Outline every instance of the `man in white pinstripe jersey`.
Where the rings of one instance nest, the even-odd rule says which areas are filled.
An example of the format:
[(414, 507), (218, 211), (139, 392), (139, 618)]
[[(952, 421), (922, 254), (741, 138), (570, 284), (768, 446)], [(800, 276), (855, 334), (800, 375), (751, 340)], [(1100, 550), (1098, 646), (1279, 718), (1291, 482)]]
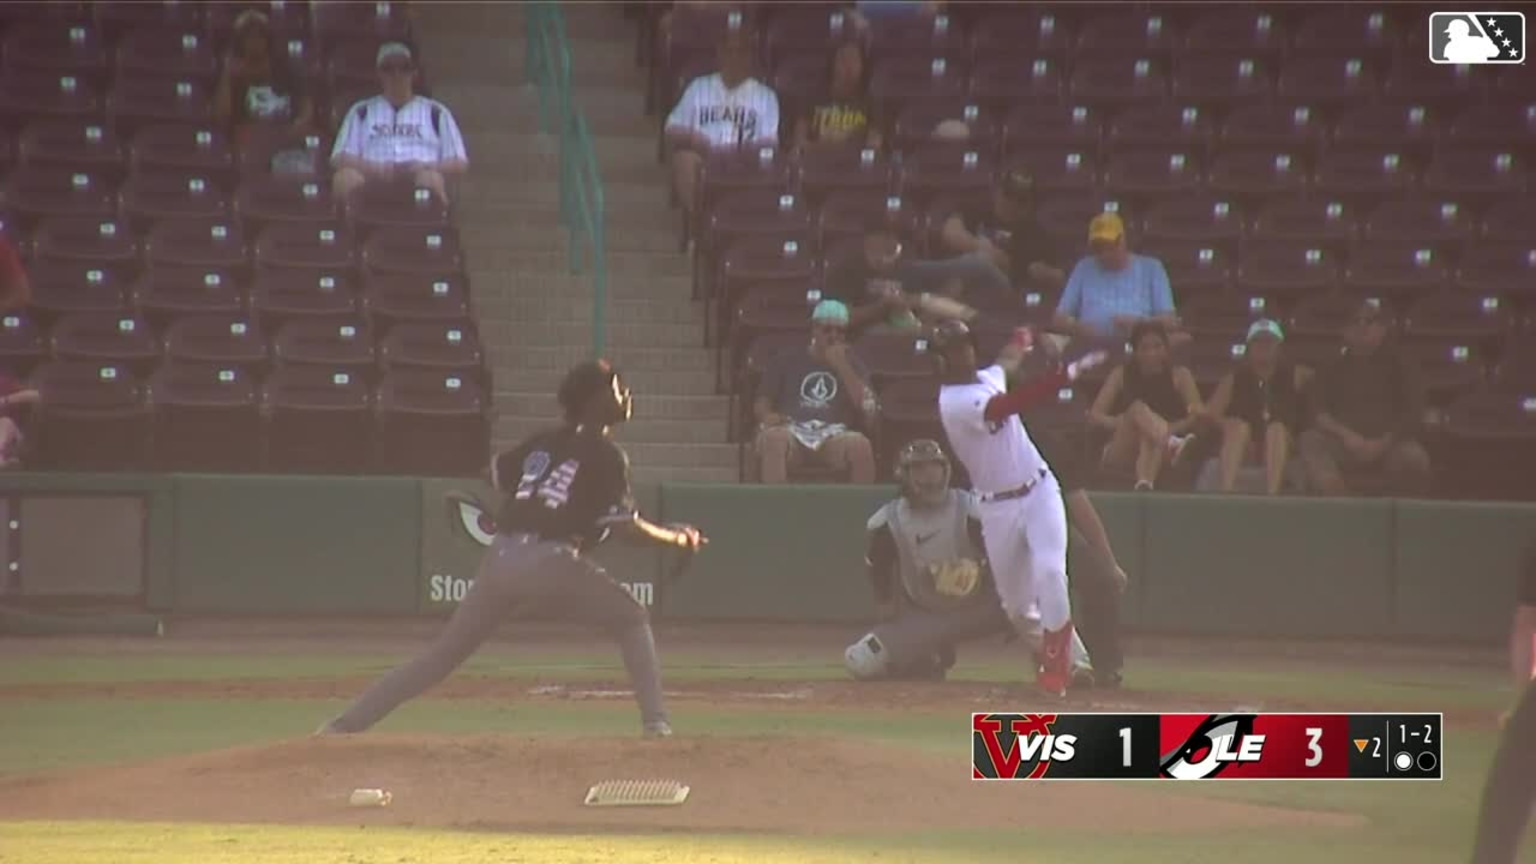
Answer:
[(401, 42), (383, 44), (375, 55), (382, 93), (358, 102), (349, 109), (338, 131), (331, 159), (336, 171), (332, 182), (335, 193), (342, 199), (369, 182), (408, 182), (429, 189), (443, 201), (448, 201), (446, 177), (464, 173), (469, 166), (463, 138), (451, 112), (438, 101), (413, 93), (416, 68), (410, 48)]

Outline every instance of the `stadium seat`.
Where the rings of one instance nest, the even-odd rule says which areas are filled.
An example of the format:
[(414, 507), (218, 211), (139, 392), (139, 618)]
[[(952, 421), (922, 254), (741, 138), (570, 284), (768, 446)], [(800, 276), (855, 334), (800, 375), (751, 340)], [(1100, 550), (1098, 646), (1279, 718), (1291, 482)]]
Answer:
[(723, 254), (736, 242), (749, 238), (760, 239), (776, 249), (779, 244), (794, 242), (807, 254), (814, 254), (816, 238), (812, 216), (804, 201), (796, 194), (766, 189), (741, 192), (718, 200), (704, 220), (694, 256), (694, 296), (719, 299), (718, 273)]
[(84, 218), (111, 218), (116, 212), (116, 188), (106, 177), (68, 168), (37, 167), (15, 172), (6, 183), (4, 197), (8, 210), (25, 220), (38, 220), (53, 217)]
[(348, 475), (365, 473), (369, 469), (373, 398), (367, 379), (349, 367), (331, 368), (323, 365), (287, 364), (276, 367), (265, 379), (261, 395), (266, 424), (266, 470), (285, 473), (308, 473)]
[(1042, 104), (1018, 106), (1012, 110), (1005, 121), (1004, 140), (1004, 154), (1047, 148), (1062, 148), (1074, 152), (1084, 152), (1096, 159), (1102, 147), (1104, 124), (1099, 112), (1084, 105), (1062, 105)]
[(447, 272), (461, 272), (464, 267), (464, 259), (455, 232), (405, 226), (391, 226), (374, 230), (362, 247), (362, 266), (377, 274), (389, 272), (406, 272), (410, 274), (443, 274)]
[(1266, 201), (1305, 190), (1310, 183), (1302, 157), (1298, 154), (1282, 150), (1241, 149), (1217, 153), (1208, 173), (1206, 186), (1215, 195), (1230, 200), (1247, 209), (1257, 208)]
[(1160, 103), (1168, 98), (1169, 86), (1164, 68), (1151, 58), (1123, 55), (1118, 57), (1084, 59), (1077, 64), (1069, 82), (1068, 97), (1075, 103), (1110, 113), (1134, 106)]
[(1226, 117), (1220, 128), (1217, 140), (1222, 151), (1244, 150), (1294, 154), (1304, 160), (1293, 167), (1299, 169), (1319, 153), (1326, 131), (1326, 125), (1320, 112), (1311, 106), (1269, 103), (1244, 105), (1234, 108)]
[(1228, 7), (1200, 7), (1200, 13), (1186, 28), (1181, 59), (1186, 61), (1204, 56), (1253, 57), (1266, 62), (1278, 61), (1286, 51), (1286, 28), (1273, 9), (1262, 6), (1241, 5)]
[(282, 0), (245, 0), (245, 2), (208, 4), (204, 8), (206, 29), (218, 44), (227, 44), (233, 30), (234, 21), (245, 9), (256, 9), (268, 18), (269, 28), (278, 39), (304, 37), (309, 32), (310, 10), (308, 4), (289, 2)]
[(908, 104), (914, 101), (950, 101), (964, 105), (969, 84), (969, 71), (963, 59), (926, 55), (893, 57), (876, 65), (869, 81), (869, 96), (879, 116), (896, 118), (900, 116)]
[(735, 307), (742, 299), (738, 293), (748, 285), (774, 284), (795, 287), (815, 284), (820, 276), (818, 258), (812, 251), (793, 241), (774, 242), (758, 238), (747, 238), (726, 250), (721, 260), (719, 296), (705, 306), (714, 313), (706, 316), (706, 343), (717, 347), (717, 365), (726, 341), (722, 338), (736, 314)]
[(247, 246), (245, 237), (238, 220), (168, 219), (157, 223), (151, 228), (144, 245), (145, 263), (150, 266), (163, 265), (178, 265), (219, 269), (241, 270), (247, 266)]
[[(1290, 328), (1294, 336), (1331, 340), (1336, 344), (1342, 332), (1361, 307), (1366, 297), (1342, 292), (1330, 293), (1319, 293), (1302, 296), (1293, 307), (1290, 316)], [(1382, 303), (1381, 298), (1375, 298), (1378, 304)]]
[(1211, 151), (1215, 136), (1215, 129), (1209, 117), (1197, 106), (1185, 104), (1134, 106), (1118, 113), (1110, 121), (1107, 132), (1107, 146), (1116, 154), (1148, 149), (1165, 150), (1191, 154), (1198, 159), (1204, 159)]
[(988, 58), (1011, 59), (1015, 57), (1064, 60), (1068, 58), (1073, 42), (1072, 30), (1063, 19), (1052, 10), (1046, 10), (1039, 4), (997, 4), (988, 6), (983, 24), (972, 28), (971, 46), (972, 54), (978, 61)]
[(283, 269), (257, 269), (251, 284), (251, 310), (268, 330), (275, 330), (289, 321), (316, 318), (329, 320), (348, 319), (359, 314), (359, 300), (347, 271)]
[[(308, 154), (307, 159), (295, 161), (285, 155), (284, 171), (286, 175), (329, 179), (331, 172), (329, 165), (330, 141), (324, 136), (310, 132), (300, 133), (287, 126), (257, 125), (249, 128), (235, 158), (235, 166), (243, 179), (274, 173), (274, 159), (281, 154), (292, 154), (302, 150)], [(296, 166), (309, 169), (297, 171)]]
[(774, 193), (783, 194), (791, 189), (793, 174), (793, 164), (782, 151), (774, 148), (762, 148), (754, 153), (735, 153), (710, 157), (703, 166), (697, 188), (696, 224), (684, 224), (684, 243), (700, 235), (708, 215), (719, 201), (739, 193), (750, 191), (777, 199)]
[(1077, 36), (1073, 50), (1074, 58), (1079, 62), (1105, 57), (1125, 56), (1150, 58), (1167, 67), (1171, 62), (1180, 38), (1176, 24), (1158, 12), (1143, 12), (1139, 10), (1125, 10), (1112, 14), (1106, 14), (1086, 20), (1077, 30)]
[(1349, 151), (1397, 152), (1412, 160), (1416, 167), (1424, 166), (1433, 150), (1441, 129), (1440, 116), (1420, 102), (1387, 101), (1357, 106), (1345, 113), (1334, 123), (1329, 139), (1330, 148)]
[(95, 22), (110, 42), (137, 32), (160, 31), (202, 33), (205, 25), (203, 4), (178, 2), (126, 3), (101, 2), (92, 4)]
[(1282, 302), (1292, 298), (1332, 292), (1338, 283), (1340, 261), (1327, 248), (1303, 242), (1276, 240), (1252, 243), (1244, 249), (1237, 275), (1237, 290), (1245, 295), (1270, 297)]
[(1243, 334), (1252, 322), (1262, 318), (1282, 318), (1279, 308), (1264, 297), (1242, 295), (1234, 292), (1207, 291), (1185, 299), (1181, 297), (1178, 305), (1181, 321), (1187, 329), (1197, 337), (1229, 337), (1235, 334)]
[(1331, 151), (1323, 156), (1315, 173), (1315, 188), (1320, 195), (1342, 199), (1367, 211), (1386, 200), (1402, 196), (1416, 188), (1417, 178), (1410, 160), (1397, 150), (1362, 149)]
[(889, 382), (880, 392), (880, 426), (878, 463), (883, 466), (892, 465), (902, 446), (908, 441), (918, 438), (932, 438), (942, 442), (946, 440), (938, 411), (938, 396), (939, 382), (931, 375), (925, 378), (906, 378)]
[(1478, 296), (1496, 296), (1526, 304), (1536, 299), (1536, 240), (1519, 241), (1510, 239), (1479, 242), (1465, 249), (1454, 279), (1455, 286), (1458, 291)]
[(346, 272), (356, 265), (356, 247), (350, 230), (340, 221), (329, 223), (304, 224), (300, 223), (275, 223), (263, 228), (254, 248), (254, 263), (259, 269), (314, 269)]
[(1489, 90), (1488, 79), (1467, 66), (1398, 61), (1385, 79), (1383, 85), (1383, 96), (1389, 100), (1402, 100), (1439, 109), (1457, 110), (1464, 106), (1483, 102)]
[(377, 421), (374, 440), (374, 468), (382, 473), (422, 476), (473, 477), (483, 470), (490, 453), (490, 424), (487, 416), (488, 400), (481, 390), (454, 372), (434, 369), (393, 368), (385, 373), (377, 390)]
[(1392, 60), (1399, 44), (1390, 17), (1385, 9), (1361, 3), (1323, 8), (1302, 18), (1292, 30), (1290, 58), (1303, 58), (1304, 65), (1311, 65), (1322, 59), (1341, 58), (1357, 58), (1376, 66), (1384, 66)]
[(1095, 194), (1088, 196), (1068, 196), (1058, 199), (1044, 199), (1038, 204), (1036, 216), (1042, 230), (1069, 259), (1076, 259), (1078, 252), (1086, 251), (1088, 226), (1093, 217), (1101, 212), (1112, 211), (1120, 214), (1129, 229), (1136, 224), (1135, 213), (1125, 203), (1111, 196)]
[(886, 58), (901, 58), (919, 55), (965, 59), (970, 53), (964, 31), (953, 17), (942, 11), (932, 16), (867, 16), (872, 57), (877, 62)]
[(765, 24), (763, 40), (765, 59), (768, 66), (775, 68), (788, 56), (809, 56), (825, 63), (836, 45), (854, 35), (854, 21), (842, 10), (813, 5), (791, 5)]
[(20, 162), (32, 168), (45, 167), (82, 172), (111, 184), (122, 180), (125, 158), (125, 145), (110, 126), (98, 122), (75, 119), (37, 120), (27, 125), (19, 137), (17, 155)]
[(804, 339), (812, 309), (822, 296), (819, 290), (808, 284), (767, 283), (743, 285), (739, 290), (743, 293), (728, 337), (729, 353), (721, 362), (721, 384), (738, 380), (749, 349), (764, 337), (789, 335)]
[(220, 184), (212, 178), (204, 175), (153, 172), (131, 174), (119, 189), (120, 210), (124, 219), (138, 231), (144, 231), (155, 222), (168, 219), (194, 219), (208, 222), (227, 221), (230, 215), (229, 201)]
[(1005, 156), (1005, 171), (1023, 170), (1028, 173), (1038, 194), (1045, 195), (1087, 193), (1101, 186), (1099, 166), (1092, 150), (1058, 146), (1014, 149)]
[(1150, 244), (1169, 242), (1187, 243), (1203, 247), (1219, 247), (1229, 255), (1235, 254), (1246, 224), (1243, 212), (1234, 202), (1219, 197), (1198, 193), (1182, 193), (1169, 196), (1152, 204), (1145, 212), (1141, 234), (1144, 242)]
[(452, 273), (438, 274), (398, 273), (380, 274), (368, 273), (363, 282), (362, 299), (365, 309), (376, 329), (382, 332), (401, 322), (415, 322), (445, 324), (465, 324), (473, 319), (466, 280), (461, 274)]
[(921, 149), (910, 155), (904, 162), (900, 170), (899, 182), (902, 196), (916, 208), (923, 209), (938, 195), (958, 197), (990, 196), (995, 180), (996, 161), (990, 153), (973, 150), (957, 151), (947, 148)]
[(214, 315), (240, 315), (248, 308), (244, 282), (237, 273), (230, 269), (173, 265), (161, 265), (146, 268), (133, 283), (131, 291), (134, 304), (157, 330), (183, 316)]
[(1442, 473), (1453, 479), (1453, 490), (1469, 498), (1528, 500), (1530, 492), (1528, 464), (1532, 445), (1536, 440), (1536, 389), (1516, 392), (1488, 391), (1466, 394), (1447, 407), (1442, 428), (1455, 455), (1456, 468)]
[(46, 469), (117, 471), (147, 468), (151, 439), (151, 421), (140, 378), (127, 368), (116, 364), (81, 360), (58, 360), (42, 364), (35, 372), (31, 381), (42, 397), (33, 412), (31, 436), (37, 467)]
[(6, 70), (0, 77), (0, 122), (13, 127), (33, 119), (45, 118), (94, 120), (99, 118), (103, 101), (100, 88), (88, 78), (76, 75), (23, 70)]
[(1365, 243), (1351, 253), (1341, 284), (1347, 290), (1360, 295), (1380, 296), (1399, 307), (1410, 299), (1447, 288), (1448, 272), (1446, 263), (1430, 248), (1422, 248), (1406, 242), (1385, 240)]
[(101, 32), (92, 24), (82, 21), (49, 21), (43, 20), (17, 24), (7, 29), (0, 51), (3, 55), (5, 69), (32, 71), (62, 75), (74, 75), (100, 82), (105, 79), (108, 67), (107, 48)]
[(130, 163), (134, 171), (159, 170), (205, 173), (221, 178), (229, 174), (235, 166), (232, 145), (225, 132), (210, 125), (157, 124), (140, 128), (134, 135), (129, 150)]
[[(909, 101), (896, 119), (893, 139), (894, 149), (899, 152), (908, 152), (928, 146), (951, 146), (957, 149), (974, 149), (982, 152), (995, 153), (1002, 138), (1002, 118), (996, 111), (977, 101), (956, 101), (918, 97)], [(969, 131), (969, 136), (964, 142), (935, 142), (933, 135), (939, 124), (948, 121), (958, 121), (964, 123)]]
[(1202, 166), (1199, 157), (1195, 153), (1178, 150), (1147, 149), (1117, 153), (1108, 160), (1103, 175), (1103, 186), (1106, 193), (1125, 201), (1139, 212), (1144, 210), (1155, 200), (1195, 194), (1201, 187)]
[(284, 365), (306, 365), (347, 370), (358, 374), (370, 383), (375, 372), (376, 354), (374, 334), (369, 326), (359, 318), (335, 319), (302, 318), (290, 321), (275, 330), (272, 345), (274, 362)]
[(0, 4), (0, 29), (5, 29), (19, 24), (39, 21), (81, 23), (90, 23), (91, 18), (89, 5), (79, 0), (22, 0), (22, 2)]
[(1359, 57), (1310, 57), (1304, 62), (1294, 59), (1288, 62), (1279, 74), (1276, 96), (1282, 101), (1311, 106), (1340, 116), (1357, 105), (1370, 104), (1380, 99), (1380, 85), (1376, 74), (1366, 60)]
[(1514, 330), (1517, 319), (1511, 306), (1497, 296), (1479, 296), (1452, 290), (1443, 290), (1416, 298), (1406, 309), (1404, 317), (1404, 331), (1411, 336), (1439, 337), (1467, 340), (1501, 339)]
[(93, 263), (70, 260), (42, 259), (31, 263), (27, 271), (33, 294), (28, 308), (41, 319), (54, 320), (61, 316), (79, 312), (98, 312), (112, 314), (127, 314), (131, 308), (125, 280), (118, 269)]
[(219, 73), (219, 58), (212, 40), (189, 21), (189, 25), (179, 28), (166, 24), (144, 27), (125, 33), (117, 42), (115, 66), (118, 76), (158, 76), (197, 81), (205, 85), (213, 85)]
[(934, 371), (931, 358), (926, 353), (926, 340), (921, 333), (899, 332), (873, 332), (862, 335), (853, 346), (856, 354), (862, 359), (869, 371), (877, 390), (883, 390), (893, 379), (916, 377), (931, 377)]
[(1163, 263), (1181, 309), (1184, 301), (1209, 293), (1226, 293), (1233, 285), (1233, 277), (1236, 255), (1225, 244), (1210, 244), (1184, 239), (1156, 238), (1147, 237), (1136, 246), (1139, 252), (1156, 257)]
[(1488, 147), (1500, 152), (1516, 152), (1536, 135), (1536, 100), (1527, 96), (1526, 101), (1504, 100), (1486, 104), (1461, 103), (1467, 106), (1458, 112), (1444, 136), (1445, 144), (1457, 147)]
[(1536, 395), (1536, 348), (1530, 340), (1516, 338), (1508, 343), (1509, 349), (1497, 365), (1495, 381), (1496, 387), (1504, 392)]
[(201, 126), (212, 122), (212, 94), (209, 87), (191, 78), (168, 78), (156, 76), (122, 76), (115, 80), (106, 102), (107, 115), (123, 134), (131, 134), (139, 128), (160, 123), (171, 123)]
[(1342, 201), (1314, 194), (1299, 194), (1273, 199), (1264, 205), (1253, 221), (1250, 237), (1256, 240), (1274, 240), (1299, 242), (1322, 247), (1341, 255), (1354, 245), (1361, 233), (1356, 218), (1356, 209)]
[(1487, 207), (1483, 213), (1480, 226), (1479, 237), (1487, 241), (1500, 242), (1510, 241), (1517, 242), (1536, 241), (1536, 199), (1525, 196), (1503, 198)]
[(45, 219), (33, 236), (33, 260), (71, 260), (91, 263), (105, 267), (131, 268), (137, 264), (139, 255), (139, 239), (127, 226), (113, 219), (70, 217)]
[(270, 224), (297, 224), (309, 229), (335, 226), (338, 216), (338, 208), (328, 183), (316, 178), (277, 176), (246, 177), (241, 183), (235, 197), (235, 212), (251, 230), (259, 232)]
[(159, 471), (252, 473), (261, 469), (262, 431), (256, 376), (241, 366), (170, 361), (153, 372), (147, 383), (147, 400), (153, 412), (154, 464)]
[(31, 374), (34, 367), (48, 358), (49, 347), (45, 332), (33, 315), (23, 311), (14, 311), (0, 316), (0, 366), (19, 379), (24, 379)]
[(1224, 114), (1242, 106), (1269, 103), (1275, 96), (1274, 75), (1264, 60), (1251, 55), (1216, 54), (1208, 56), (1198, 55), (1180, 58), (1172, 79), (1171, 92), (1173, 99), (1182, 104), (1194, 106), (1206, 112)]
[(448, 205), (427, 189), (393, 184), (375, 184), (369, 183), (358, 190), (346, 204), (346, 213), (349, 221), (359, 235), (364, 235), (374, 228), (381, 226), (413, 227), (434, 230), (446, 230), (452, 226), (452, 218)]
[(403, 369), (422, 369), (463, 377), (467, 386), (483, 387), (489, 384), (485, 353), (475, 329), (466, 325), (423, 322), (408, 322), (396, 325), (384, 334), (380, 343), (378, 360), (383, 371)]
[(319, 4), (312, 7), (312, 31), (327, 48), (352, 40), (360, 39), (372, 43), (387, 41), (410, 41), (412, 30), (407, 4), (400, 2), (377, 2), (368, 3)]
[(1399, 242), (1432, 249), (1441, 260), (1456, 261), (1464, 244), (1474, 236), (1477, 226), (1475, 215), (1471, 209), (1451, 200), (1421, 194), (1386, 201), (1373, 210), (1365, 223), (1364, 239), (1369, 242)]
[(866, 198), (873, 197), (883, 200), (892, 184), (894, 175), (892, 164), (879, 150), (855, 146), (811, 144), (801, 151), (797, 173), (797, 185), (807, 207), (818, 208), (833, 197), (849, 194)]
[(1184, 349), (1182, 362), (1190, 371), (1198, 387), (1203, 394), (1210, 394), (1222, 377), (1232, 370), (1234, 363), (1245, 354), (1244, 330), (1234, 329), (1229, 331), (1197, 334), (1195, 339)]
[(116, 312), (78, 312), (60, 318), (50, 329), (50, 342), (53, 356), (59, 359), (81, 360), (122, 365), (139, 374), (146, 374), (162, 357), (162, 346), (147, 322), (135, 315)]
[(1421, 336), (1404, 340), (1404, 349), (1416, 368), (1428, 402), (1431, 407), (1443, 407), (1460, 394), (1478, 389), (1488, 382), (1489, 371), (1482, 347), (1475, 341), (1453, 337)]
[(1527, 164), (1515, 151), (1501, 148), (1465, 146), (1445, 148), (1436, 153), (1423, 177), (1423, 187), (1427, 193), (1475, 205), (1485, 205), (1511, 194), (1522, 194), (1528, 189)]
[(1058, 61), (1042, 57), (1032, 59), (999, 57), (987, 59), (979, 58), (971, 67), (967, 90), (969, 99), (998, 111), (1006, 111), (1015, 107), (1057, 104), (1066, 88), (1066, 75)]
[(263, 331), (255, 321), (243, 314), (199, 314), (181, 318), (170, 324), (165, 333), (165, 357), (169, 361), (240, 368), (259, 375), (264, 372), (269, 361), (268, 345)]

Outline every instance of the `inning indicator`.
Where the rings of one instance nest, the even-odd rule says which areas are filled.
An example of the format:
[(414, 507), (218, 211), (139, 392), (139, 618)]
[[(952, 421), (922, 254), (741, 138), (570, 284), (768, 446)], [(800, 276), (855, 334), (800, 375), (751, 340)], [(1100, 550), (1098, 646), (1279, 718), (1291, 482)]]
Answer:
[(1441, 779), (1443, 775), (1441, 734), (1443, 726), (1441, 714), (1350, 714), (1351, 761), (1350, 772), (1351, 777), (1403, 779)]

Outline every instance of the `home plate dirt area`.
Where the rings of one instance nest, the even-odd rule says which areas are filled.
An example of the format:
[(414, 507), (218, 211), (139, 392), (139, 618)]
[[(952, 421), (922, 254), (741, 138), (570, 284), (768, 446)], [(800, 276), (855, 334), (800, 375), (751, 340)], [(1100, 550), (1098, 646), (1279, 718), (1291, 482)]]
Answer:
[[(1117, 831), (1187, 833), (1251, 827), (1351, 827), (1358, 818), (1204, 799), (1198, 807), (1171, 807), (1158, 790), (1099, 784), (1000, 784), (971, 782), (962, 746), (952, 759), (887, 745), (805, 737), (680, 737), (665, 741), (509, 736), (370, 735), (296, 740), (111, 767), (0, 779), (0, 810), (9, 819), (116, 819), (161, 821), (416, 826), (512, 831), (646, 831), (816, 833), (1003, 827), (1102, 828), (1103, 813), (1114, 812)], [(582, 803), (588, 787), (604, 779), (676, 779), (693, 787), (686, 805), (660, 808), (587, 808)], [(387, 788), (394, 796), (387, 808), (352, 808), (346, 799), (353, 788)]]

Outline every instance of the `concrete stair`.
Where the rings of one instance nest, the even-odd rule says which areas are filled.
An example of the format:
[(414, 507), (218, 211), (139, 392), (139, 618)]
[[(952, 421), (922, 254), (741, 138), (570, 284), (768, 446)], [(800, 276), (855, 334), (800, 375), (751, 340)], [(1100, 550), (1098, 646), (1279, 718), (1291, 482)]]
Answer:
[[(519, 4), (436, 4), (419, 8), (417, 28), (435, 95), (451, 108), (465, 135), (472, 166), (457, 203), (474, 305), (494, 370), (496, 446), (507, 446), (531, 432), (559, 421), (554, 393), (567, 367), (590, 357), (593, 298), (589, 269), (573, 276), (569, 268), (569, 233), (559, 220), (559, 145), (539, 129), (537, 89), (525, 83), (525, 8)], [(570, 42), (575, 105), (585, 113), (605, 192), (608, 283), (606, 354), (622, 369), (636, 393), (636, 419), (620, 428), (618, 438), (630, 453), (636, 481), (729, 482), (737, 478), (737, 447), (726, 442), (728, 397), (715, 393), (714, 353), (703, 346), (703, 309), (692, 298), (692, 261), (677, 248), (679, 216), (668, 204), (668, 174), (657, 162), (658, 119), (643, 116), (645, 75), (634, 63), (635, 32), (618, 7), (602, 3), (562, 4)]]

